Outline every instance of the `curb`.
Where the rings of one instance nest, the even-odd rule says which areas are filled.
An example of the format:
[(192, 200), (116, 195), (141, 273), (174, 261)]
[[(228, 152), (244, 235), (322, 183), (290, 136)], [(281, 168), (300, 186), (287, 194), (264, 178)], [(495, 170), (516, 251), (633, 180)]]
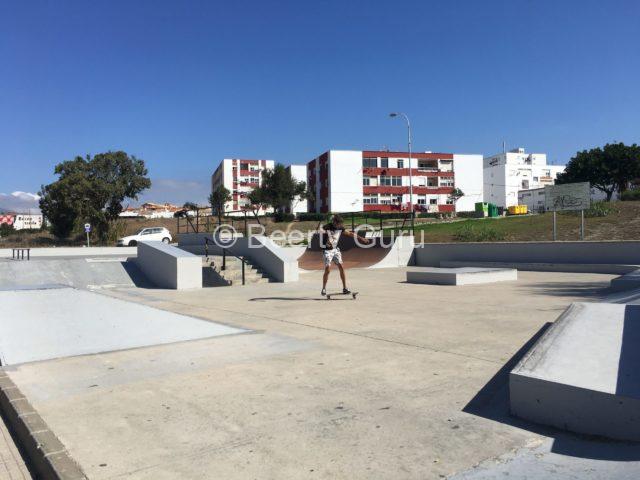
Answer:
[(64, 446), (47, 425), (7, 374), (5, 370), (0, 368), (0, 410), (9, 428), (13, 431), (20, 443), (20, 446), (26, 455), (29, 466), (39, 478), (46, 480), (86, 480), (87, 478), (78, 465), (70, 456)]

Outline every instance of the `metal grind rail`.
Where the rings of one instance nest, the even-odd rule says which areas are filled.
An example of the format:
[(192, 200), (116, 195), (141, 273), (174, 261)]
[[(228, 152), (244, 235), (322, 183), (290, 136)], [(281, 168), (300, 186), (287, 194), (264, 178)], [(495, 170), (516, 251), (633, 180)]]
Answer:
[[(241, 271), (242, 285), (244, 286), (246, 282), (245, 279), (245, 265), (247, 262), (245, 257), (239, 256), (228, 250), (228, 248), (217, 245), (216, 246), (222, 249), (222, 260), (221, 271), (226, 271), (226, 258), (228, 254), (231, 255), (240, 260), (241, 264)], [(216, 245), (213, 241), (208, 238), (204, 238), (204, 242), (205, 256), (208, 261), (209, 255), (209, 244)]]

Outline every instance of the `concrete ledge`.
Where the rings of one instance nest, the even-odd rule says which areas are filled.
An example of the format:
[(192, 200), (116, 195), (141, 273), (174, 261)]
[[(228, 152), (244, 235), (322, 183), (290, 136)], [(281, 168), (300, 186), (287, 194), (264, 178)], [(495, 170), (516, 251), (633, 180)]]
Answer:
[(607, 303), (574, 303), (564, 312), (511, 372), (509, 377), (510, 405), (512, 414), (527, 420), (585, 434), (604, 436), (622, 440), (640, 441), (640, 329), (640, 305), (630, 305)]
[(455, 261), (441, 261), (439, 267), (449, 268), (464, 267), (489, 268), (514, 268), (521, 271), (538, 271), (557, 272), (580, 273), (624, 274), (635, 271), (638, 267), (637, 265), (599, 264), (577, 264), (555, 263), (500, 262)]
[(472, 267), (460, 268), (415, 267), (409, 269), (406, 274), (407, 283), (435, 284), (440, 285), (465, 285), (489, 283), (504, 281), (513, 281), (517, 280), (517, 270), (511, 269), (473, 268)]
[(138, 242), (137, 249), (137, 257), (135, 261), (137, 265), (150, 281), (162, 288), (177, 289), (187, 289), (202, 288), (202, 261), (200, 257), (176, 247), (158, 241)]
[(47, 480), (81, 480), (87, 478), (78, 465), (70, 456), (63, 445), (9, 377), (4, 370), (0, 369), (0, 408), (3, 417), (16, 436), (22, 449), (27, 456), (30, 468), (34, 469), (38, 477)]

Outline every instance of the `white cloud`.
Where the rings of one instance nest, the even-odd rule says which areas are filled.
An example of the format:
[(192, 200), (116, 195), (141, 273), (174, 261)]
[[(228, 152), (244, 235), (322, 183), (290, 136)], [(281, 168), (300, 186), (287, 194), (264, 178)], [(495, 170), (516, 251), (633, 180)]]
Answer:
[(39, 201), (40, 197), (36, 194), (27, 192), (15, 191), (10, 194), (0, 193), (0, 209), (2, 210), (19, 213), (35, 213), (39, 212)]

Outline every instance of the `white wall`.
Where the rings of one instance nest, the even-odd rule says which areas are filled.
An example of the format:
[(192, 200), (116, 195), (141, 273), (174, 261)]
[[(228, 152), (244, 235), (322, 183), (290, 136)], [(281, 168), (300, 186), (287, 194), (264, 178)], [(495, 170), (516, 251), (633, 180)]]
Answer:
[[(306, 165), (291, 165), (286, 168), (291, 172), (291, 176), (298, 182), (303, 182), (307, 185), (307, 169)], [(291, 210), (292, 213), (300, 213), (307, 212), (308, 208), (307, 201), (306, 199), (302, 200), (297, 196), (292, 203)], [(308, 184), (306, 188), (309, 188)]]
[(362, 151), (349, 151), (333, 150), (329, 152), (329, 209), (333, 212), (344, 212), (363, 211), (362, 190)]
[(454, 154), (453, 165), (455, 177), (455, 186), (463, 191), (465, 195), (456, 202), (456, 211), (473, 211), (475, 208), (475, 202), (483, 202), (483, 192), (484, 188), (483, 175), (483, 159), (482, 155), (470, 154)]

